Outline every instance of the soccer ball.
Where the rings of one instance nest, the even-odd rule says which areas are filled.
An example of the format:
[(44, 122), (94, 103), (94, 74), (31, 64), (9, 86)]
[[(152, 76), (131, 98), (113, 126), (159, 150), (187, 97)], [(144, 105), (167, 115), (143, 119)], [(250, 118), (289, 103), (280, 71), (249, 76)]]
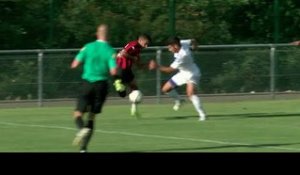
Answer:
[(134, 102), (132, 103), (137, 103), (141, 102), (142, 98), (143, 95), (142, 95), (141, 91), (137, 90), (133, 90), (129, 95), (129, 101)]

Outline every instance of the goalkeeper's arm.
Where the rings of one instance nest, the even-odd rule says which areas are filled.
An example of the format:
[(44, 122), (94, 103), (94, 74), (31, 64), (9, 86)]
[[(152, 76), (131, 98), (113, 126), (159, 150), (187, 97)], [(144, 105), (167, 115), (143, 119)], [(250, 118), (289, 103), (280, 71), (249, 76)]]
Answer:
[(300, 40), (296, 41), (295, 41), (290, 44), (297, 46), (300, 46)]
[(73, 69), (77, 68), (79, 66), (81, 62), (75, 59), (74, 59), (72, 63), (71, 64), (70, 68)]

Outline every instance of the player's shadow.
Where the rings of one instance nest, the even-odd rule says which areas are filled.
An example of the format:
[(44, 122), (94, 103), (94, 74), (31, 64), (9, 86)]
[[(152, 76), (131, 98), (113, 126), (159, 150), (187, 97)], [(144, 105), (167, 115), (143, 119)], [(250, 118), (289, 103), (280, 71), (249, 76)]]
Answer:
[[(182, 148), (171, 148), (167, 149), (153, 150), (154, 151), (164, 152), (175, 151), (179, 152), (182, 151), (195, 151), (220, 149), (233, 148), (264, 148), (268, 149), (273, 152), (276, 150), (282, 150), (282, 152), (291, 151), (300, 152), (300, 148), (299, 150), (294, 149), (294, 151), (291, 147), (291, 149), (285, 148), (280, 148), (280, 146), (286, 146), (295, 145), (299, 145), (300, 143), (298, 142), (294, 143), (278, 143), (260, 144), (253, 144), (249, 145), (243, 144), (226, 145), (218, 146), (198, 147)], [(251, 151), (250, 149), (249, 153)], [(276, 148), (277, 147), (279, 148)]]
[[(243, 113), (241, 114), (227, 114), (209, 115), (206, 117), (209, 119), (225, 119), (250, 118), (267, 118), (284, 117), (300, 117), (300, 113)], [(192, 118), (196, 118), (200, 117), (195, 115), (191, 115), (189, 116), (178, 116), (168, 117), (164, 117), (164, 119), (169, 120), (179, 120)]]

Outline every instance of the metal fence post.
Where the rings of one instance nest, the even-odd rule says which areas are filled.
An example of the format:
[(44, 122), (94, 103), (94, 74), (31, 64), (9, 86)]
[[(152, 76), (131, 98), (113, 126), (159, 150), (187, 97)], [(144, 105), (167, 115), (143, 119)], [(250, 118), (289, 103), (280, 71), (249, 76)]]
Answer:
[[(157, 69), (156, 72), (156, 89), (157, 103), (159, 104), (161, 100), (161, 74), (160, 70)], [(156, 61), (160, 66), (161, 62), (161, 58), (162, 50), (160, 49), (158, 49), (156, 53)]]
[(270, 92), (273, 100), (274, 98), (275, 100), (275, 82), (276, 84), (275, 79), (275, 62), (276, 54), (275, 56), (276, 49), (273, 45), (270, 50)]
[(43, 105), (43, 55), (44, 57), (43, 51), (39, 51), (38, 54), (38, 78), (37, 76), (38, 80), (37, 83), (38, 87), (36, 88), (38, 88), (37, 97), (38, 103), (38, 107), (42, 107)]

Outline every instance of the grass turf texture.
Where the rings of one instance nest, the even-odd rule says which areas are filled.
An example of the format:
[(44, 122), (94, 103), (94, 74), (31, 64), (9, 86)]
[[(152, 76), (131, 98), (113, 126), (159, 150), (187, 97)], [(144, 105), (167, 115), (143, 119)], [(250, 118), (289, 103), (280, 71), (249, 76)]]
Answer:
[[(300, 152), (300, 100), (278, 100), (274, 101), (257, 101), (222, 103), (203, 103), (209, 117), (207, 121), (199, 122), (195, 111), (191, 103), (186, 103), (179, 112), (172, 111), (172, 104), (150, 105), (140, 105), (140, 110), (142, 114), (142, 119), (137, 119), (129, 115), (130, 105), (106, 105), (103, 110), (103, 113), (97, 116), (96, 123), (96, 131), (89, 145), (89, 152)], [(72, 117), (73, 107), (47, 107), (43, 108), (22, 108), (0, 109), (0, 152), (78, 152), (78, 148), (71, 145), (73, 139), (77, 131)]]

